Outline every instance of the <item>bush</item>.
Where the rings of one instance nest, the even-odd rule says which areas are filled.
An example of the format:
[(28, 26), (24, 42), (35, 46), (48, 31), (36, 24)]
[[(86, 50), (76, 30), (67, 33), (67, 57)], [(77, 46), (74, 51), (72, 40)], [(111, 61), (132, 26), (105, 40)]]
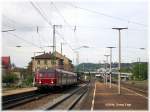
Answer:
[(26, 76), (26, 77), (23, 82), (23, 85), (26, 86), (32, 86), (33, 82), (33, 77), (34, 79), (33, 75), (30, 75)]
[(148, 64), (146, 63), (137, 63), (133, 65), (133, 67), (132, 71), (134, 80), (147, 80), (148, 76)]
[(8, 73), (10, 74), (3, 75), (2, 78), (2, 83), (7, 83), (5, 84), (10, 85), (17, 82), (18, 81), (18, 77), (14, 74), (12, 73)]

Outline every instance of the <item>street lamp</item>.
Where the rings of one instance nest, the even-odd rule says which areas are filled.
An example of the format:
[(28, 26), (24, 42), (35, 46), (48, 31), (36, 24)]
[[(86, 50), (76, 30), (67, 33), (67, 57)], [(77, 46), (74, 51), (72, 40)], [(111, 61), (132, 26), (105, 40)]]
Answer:
[(17, 45), (19, 46), (15, 46), (19, 48), (23, 46)]
[(127, 28), (111, 28), (119, 31), (119, 64), (118, 69), (119, 67), (118, 80), (118, 94), (120, 94), (120, 83), (121, 69), (121, 32), (120, 31), (124, 29), (129, 29)]
[[(103, 74), (104, 84), (106, 83), (105, 70)], [(106, 62), (107, 61), (103, 60), (104, 64), (104, 68), (106, 69)]]
[(84, 45), (82, 46), (81, 46), (77, 48), (76, 48), (72, 50), (77, 50), (83, 48), (89, 48), (89, 46)]
[(112, 71), (112, 66), (111, 68), (112, 64), (112, 49), (117, 47), (105, 47), (110, 49), (110, 89), (111, 87), (111, 81), (112, 77), (111, 79), (112, 75), (111, 77)]
[(111, 55), (104, 55), (106, 58), (106, 76), (105, 74), (106, 78), (106, 86), (107, 84), (107, 75), (108, 77), (107, 73), (107, 69), (108, 57)]
[(3, 30), (0, 32), (6, 32), (15, 31), (17, 29), (11, 29), (7, 30)]
[[(141, 69), (140, 65), (141, 67), (141, 61), (140, 60), (141, 60), (139, 56), (139, 76), (141, 75), (140, 71), (141, 72), (140, 68)], [(145, 48), (138, 48), (141, 50), (145, 50)]]
[(76, 51), (82, 48), (89, 48), (89, 46), (84, 45), (82, 46), (81, 46), (77, 48), (73, 49), (76, 54), (76, 63), (78, 66), (79, 62), (79, 53), (80, 52)]

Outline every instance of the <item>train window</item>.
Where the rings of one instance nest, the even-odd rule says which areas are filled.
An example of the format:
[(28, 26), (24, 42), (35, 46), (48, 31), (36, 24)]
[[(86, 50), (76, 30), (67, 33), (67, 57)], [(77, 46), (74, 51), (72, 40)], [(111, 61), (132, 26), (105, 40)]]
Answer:
[(38, 59), (37, 64), (40, 64), (40, 60), (39, 61)]
[(55, 77), (55, 75), (54, 71), (40, 71), (40, 74), (42, 74), (42, 77)]
[(44, 60), (44, 64), (47, 65), (47, 60)]

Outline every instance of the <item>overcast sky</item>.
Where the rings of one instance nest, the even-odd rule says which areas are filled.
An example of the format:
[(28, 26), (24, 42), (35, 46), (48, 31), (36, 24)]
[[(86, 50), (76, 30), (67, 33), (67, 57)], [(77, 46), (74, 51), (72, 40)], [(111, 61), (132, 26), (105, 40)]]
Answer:
[[(2, 30), (16, 29), (15, 31), (2, 33), (2, 56), (11, 56), (11, 61), (20, 67), (27, 66), (34, 52), (46, 50), (44, 51), (48, 52), (52, 51), (52, 48), (46, 48), (40, 49), (40, 47), (52, 45), (53, 35), (52, 25), (63, 25), (56, 28), (56, 41), (57, 45), (56, 49), (60, 52), (60, 42), (66, 43), (63, 46), (63, 54), (70, 58), (75, 63), (76, 54), (71, 50), (81, 46), (86, 45), (90, 48), (83, 48), (78, 50), (80, 55), (79, 62), (91, 62), (96, 63), (103, 62), (105, 59), (104, 55), (109, 54), (109, 50), (105, 47), (110, 46), (117, 47), (116, 49), (113, 49), (113, 62), (118, 62), (118, 31), (116, 30), (112, 30), (112, 27), (128, 27), (128, 30), (121, 30), (122, 52), (122, 62), (135, 62), (140, 57), (142, 62), (147, 60), (147, 50), (141, 50), (138, 48), (147, 48), (148, 42), (148, 29), (147, 25), (148, 19), (148, 4), (146, 0), (135, 0), (120, 2), (122, 1), (112, 1), (108, 0), (102, 1), (93, 1), (79, 2), (76, 0), (69, 2), (65, 1), (61, 1), (53, 2), (49, 0), (45, 2), (39, 1), (32, 1), (32, 4), (30, 1), (18, 2), (3, 2), (2, 15)], [(23, 46), (17, 49), (16, 47), (17, 45)], [(43, 17), (42, 17), (38, 11), (39, 9)], [(35, 5), (38, 9), (34, 8)], [(38, 31), (36, 30), (38, 25)]]

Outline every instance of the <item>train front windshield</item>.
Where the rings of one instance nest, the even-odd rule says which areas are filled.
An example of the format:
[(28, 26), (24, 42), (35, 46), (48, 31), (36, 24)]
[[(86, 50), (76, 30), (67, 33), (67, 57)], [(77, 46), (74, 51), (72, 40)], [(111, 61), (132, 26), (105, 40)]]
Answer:
[(46, 77), (55, 77), (55, 71), (53, 70), (42, 70), (44, 71), (39, 71), (39, 77), (43, 78)]

